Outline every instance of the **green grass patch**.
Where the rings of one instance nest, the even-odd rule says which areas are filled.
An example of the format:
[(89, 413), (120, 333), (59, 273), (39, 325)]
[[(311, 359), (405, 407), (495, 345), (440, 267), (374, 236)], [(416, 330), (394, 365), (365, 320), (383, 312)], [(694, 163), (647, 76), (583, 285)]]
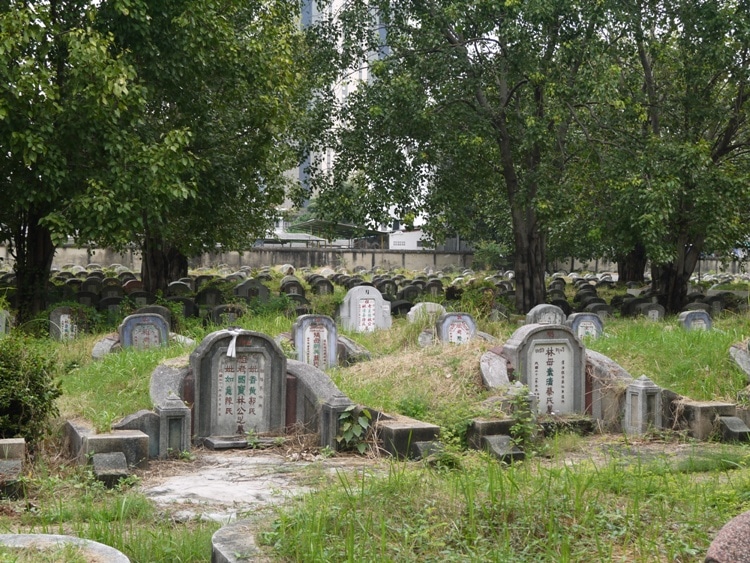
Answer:
[(522, 562), (599, 561), (701, 561), (713, 534), (730, 518), (747, 508), (750, 490), (750, 470), (742, 467), (730, 473), (718, 466), (709, 470), (710, 479), (693, 480), (691, 472), (662, 472), (662, 461), (643, 462), (613, 457), (595, 463), (550, 464), (537, 460), (505, 466), (478, 453), (464, 455), (461, 471), (435, 471), (416, 464), (392, 464), (387, 477), (367, 473), (341, 474), (339, 483), (309, 495), (282, 510), (262, 539), (272, 556), (289, 561), (518, 561)]

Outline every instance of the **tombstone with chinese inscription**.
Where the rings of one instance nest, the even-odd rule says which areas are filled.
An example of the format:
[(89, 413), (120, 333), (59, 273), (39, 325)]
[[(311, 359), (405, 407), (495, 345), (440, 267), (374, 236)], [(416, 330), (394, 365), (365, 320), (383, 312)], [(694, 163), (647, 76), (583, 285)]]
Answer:
[(0, 308), (0, 338), (1, 338), (10, 332), (11, 316), (9, 312)]
[(712, 326), (712, 320), (710, 316), (706, 311), (700, 310), (688, 310), (680, 313), (678, 321), (685, 330), (711, 330)]
[(281, 349), (269, 336), (253, 331), (228, 329), (210, 333), (190, 356), (190, 363), (194, 377), (194, 435), (197, 442), (205, 440), (218, 441), (244, 435), (249, 431), (264, 433), (284, 431), (286, 412), (286, 359)]
[(555, 305), (549, 304), (539, 304), (531, 309), (526, 316), (526, 324), (535, 324), (560, 325), (565, 323), (566, 316), (563, 310)]
[(578, 338), (582, 340), (587, 337), (594, 338), (598, 338), (603, 332), (603, 323), (600, 317), (596, 313), (583, 312), (581, 313), (574, 313), (567, 318), (564, 324), (571, 328)]
[(438, 339), (443, 342), (448, 342), (454, 344), (467, 344), (476, 334), (476, 324), (471, 315), (464, 313), (445, 313), (439, 317), (436, 323), (436, 331)]
[(50, 337), (59, 341), (75, 339), (79, 332), (78, 324), (76, 320), (77, 312), (71, 307), (59, 307), (50, 312)]
[(530, 324), (519, 328), (503, 346), (503, 354), (510, 363), (522, 383), (528, 386), (530, 391), (537, 399), (537, 410), (539, 414), (559, 414), (583, 413), (585, 406), (585, 349), (571, 329), (561, 325)]
[(169, 328), (167, 321), (160, 315), (151, 313), (146, 314), (135, 314), (127, 316), (118, 328), (120, 343), (123, 348), (127, 348), (131, 347), (139, 349), (155, 348), (161, 346), (166, 346), (168, 342)]
[(323, 370), (336, 365), (337, 361), (337, 330), (333, 319), (327, 316), (310, 314), (298, 317), (292, 328), (292, 337), (297, 353), (297, 360), (312, 365), (317, 368)]
[(345, 329), (357, 332), (371, 332), (377, 329), (387, 329), (391, 327), (392, 321), (390, 303), (384, 300), (381, 293), (375, 287), (363, 286), (358, 286), (348, 290), (340, 309), (340, 317), (342, 325)]

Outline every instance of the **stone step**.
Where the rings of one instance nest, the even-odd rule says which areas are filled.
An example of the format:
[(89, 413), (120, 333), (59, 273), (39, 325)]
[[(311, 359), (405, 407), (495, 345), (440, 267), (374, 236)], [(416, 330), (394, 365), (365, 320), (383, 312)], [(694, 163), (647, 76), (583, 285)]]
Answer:
[(513, 441), (509, 436), (501, 435), (482, 436), (482, 442), (485, 449), (500, 461), (505, 463), (509, 463), (513, 461), (521, 461), (525, 459), (525, 454)]
[(743, 442), (750, 441), (750, 430), (743, 420), (735, 416), (719, 416), (718, 419), (723, 441), (739, 441)]

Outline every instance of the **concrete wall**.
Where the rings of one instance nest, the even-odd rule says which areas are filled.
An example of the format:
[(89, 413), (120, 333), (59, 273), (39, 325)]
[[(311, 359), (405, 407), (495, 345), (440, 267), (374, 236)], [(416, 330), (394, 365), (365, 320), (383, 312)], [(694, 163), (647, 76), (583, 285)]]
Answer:
[[(241, 252), (234, 252), (206, 254), (190, 261), (191, 268), (206, 267), (215, 267), (221, 263), (235, 269), (244, 266), (257, 267), (278, 265), (289, 263), (297, 267), (344, 267), (350, 270), (357, 266), (368, 268), (379, 267), (386, 269), (401, 268), (408, 270), (421, 270), (430, 267), (436, 270), (451, 265), (458, 268), (470, 268), (474, 257), (471, 252), (454, 252), (423, 250), (418, 251), (295, 247), (291, 248), (263, 247)], [(66, 246), (56, 251), (53, 266), (59, 268), (66, 264), (85, 266), (90, 263), (105, 265), (119, 263), (138, 273), (141, 267), (140, 254), (134, 251), (116, 252), (104, 249), (91, 250)], [(617, 272), (617, 264), (604, 260), (581, 261), (568, 259), (550, 263), (551, 272), (562, 270), (600, 273), (605, 272)], [(731, 260), (724, 263), (719, 259), (700, 260), (694, 274), (723, 273), (737, 274), (749, 271), (746, 263)], [(5, 246), (0, 245), (0, 265), (12, 263), (12, 256)]]
[[(473, 254), (466, 252), (404, 251), (374, 250), (370, 249), (289, 248), (263, 247), (241, 252), (212, 253), (190, 260), (190, 268), (207, 267), (211, 268), (223, 263), (235, 270), (243, 266), (258, 267), (280, 265), (288, 263), (298, 267), (344, 267), (351, 270), (359, 265), (367, 268), (380, 267), (385, 269), (400, 268), (411, 270), (422, 270), (428, 267), (436, 270), (448, 266), (463, 268), (471, 267)], [(104, 249), (95, 249), (91, 250), (65, 246), (57, 250), (53, 262), (53, 267), (59, 268), (68, 264), (84, 266), (93, 263), (105, 266), (117, 263), (125, 266), (138, 273), (141, 267), (141, 258), (139, 253), (132, 251), (120, 253)], [(0, 257), (5, 259), (6, 263), (12, 263), (12, 258), (4, 246), (0, 246)]]

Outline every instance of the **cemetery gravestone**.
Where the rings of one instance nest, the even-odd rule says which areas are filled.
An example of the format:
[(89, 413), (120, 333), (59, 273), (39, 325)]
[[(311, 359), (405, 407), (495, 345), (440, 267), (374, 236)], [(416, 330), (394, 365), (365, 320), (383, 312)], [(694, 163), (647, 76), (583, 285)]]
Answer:
[(537, 397), (537, 410), (539, 414), (560, 414), (583, 413), (585, 406), (585, 349), (568, 326), (531, 324), (519, 328), (503, 346), (503, 355), (508, 359), (521, 382), (529, 387), (530, 392)]
[(436, 323), (436, 329), (438, 340), (455, 344), (466, 344), (476, 335), (476, 324), (474, 320), (470, 315), (463, 313), (447, 313), (440, 316)]
[(246, 308), (240, 304), (234, 303), (232, 304), (220, 305), (212, 308), (209, 316), (212, 322), (221, 325), (230, 325), (234, 323), (246, 313)]
[(390, 310), (390, 303), (386, 302), (379, 291), (375, 287), (359, 286), (353, 288), (348, 291), (341, 306), (340, 315), (342, 325), (345, 329), (357, 332), (371, 332), (377, 329), (385, 329), (390, 328), (392, 321)]
[(301, 315), (292, 327), (292, 336), (299, 361), (312, 365), (322, 370), (337, 365), (337, 330), (334, 321), (329, 317), (321, 315)]
[(51, 338), (60, 341), (75, 339), (78, 333), (78, 327), (75, 321), (75, 312), (73, 308), (69, 307), (59, 307), (50, 312), (50, 334)]
[(574, 333), (581, 340), (586, 337), (597, 338), (603, 333), (603, 323), (601, 319), (596, 313), (575, 313), (569, 316), (565, 323)]
[(267, 286), (266, 286), (257, 279), (248, 279), (234, 288), (235, 295), (242, 297), (248, 300), (257, 299), (262, 302), (267, 302), (270, 298), (270, 291)]
[(657, 303), (643, 303), (636, 306), (636, 311), (638, 315), (646, 316), (649, 320), (654, 321), (659, 321), (663, 320), (665, 315), (665, 308)]
[(0, 309), (0, 338), (1, 338), (10, 332), (10, 314), (8, 311)]
[(709, 314), (703, 310), (690, 310), (681, 312), (678, 319), (681, 326), (687, 330), (711, 330), (712, 326), (712, 320)]
[(139, 349), (144, 349), (164, 346), (168, 344), (169, 327), (166, 321), (161, 315), (155, 314), (133, 314), (125, 318), (118, 329), (120, 339), (120, 343), (123, 348), (133, 347)]
[(194, 403), (194, 434), (198, 441), (211, 437), (226, 437), (242, 435), (251, 430), (258, 433), (283, 432), (285, 425), (286, 393), (286, 358), (277, 344), (267, 335), (245, 330), (223, 330), (209, 334), (190, 356), (190, 364), (195, 378)]
[(408, 312), (407, 317), (409, 322), (413, 323), (417, 322), (421, 319), (436, 319), (447, 312), (442, 305), (437, 303), (427, 302), (416, 303)]
[(565, 314), (562, 309), (554, 305), (548, 304), (539, 304), (531, 309), (526, 316), (526, 324), (537, 324), (560, 325), (565, 323)]

